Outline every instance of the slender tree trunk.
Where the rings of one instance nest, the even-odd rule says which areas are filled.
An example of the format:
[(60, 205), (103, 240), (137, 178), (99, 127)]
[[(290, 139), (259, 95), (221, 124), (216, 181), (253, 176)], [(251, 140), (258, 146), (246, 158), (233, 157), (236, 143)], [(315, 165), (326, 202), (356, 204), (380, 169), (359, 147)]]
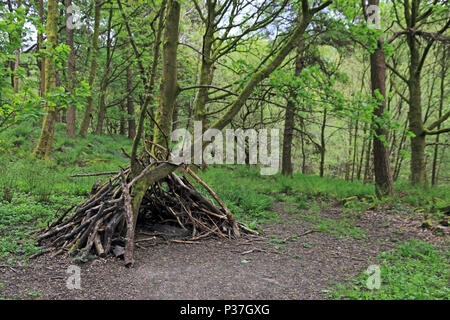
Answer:
[[(361, 179), (362, 170), (363, 166), (364, 157), (365, 153), (366, 143), (363, 143), (361, 152), (359, 162), (357, 173), (357, 178), (359, 182)], [(367, 128), (366, 124), (364, 127), (363, 134), (364, 139), (366, 139)]]
[[(127, 98), (127, 112), (129, 117), (128, 120), (128, 138), (133, 139), (135, 138), (136, 134), (136, 126), (134, 104), (133, 97), (130, 93)], [(130, 67), (129, 68), (128, 66), (126, 71), (127, 75), (126, 86), (127, 92), (131, 92), (133, 84), (133, 76), (132, 71)]]
[(106, 94), (110, 79), (109, 79), (111, 67), (112, 60), (111, 47), (112, 40), (111, 35), (111, 25), (112, 21), (113, 11), (112, 6), (109, 10), (109, 16), (107, 26), (106, 52), (106, 60), (105, 73), (102, 79), (101, 84), (101, 90), (99, 102), (99, 108), (96, 131), (96, 135), (101, 135), (103, 131), (103, 125), (106, 115), (107, 111), (106, 102)]
[(397, 153), (395, 165), (394, 169), (394, 173), (393, 178), (395, 182), (398, 178), (403, 160), (404, 156), (401, 153), (402, 150), (406, 140), (406, 133), (408, 125), (408, 121), (406, 120), (398, 148)]
[(92, 50), (90, 70), (89, 79), (89, 85), (91, 89), (91, 94), (87, 98), (87, 103), (86, 108), (83, 119), (80, 129), (79, 135), (82, 137), (86, 137), (91, 120), (92, 116), (93, 104), (93, 98), (92, 93), (97, 66), (97, 60), (99, 48), (98, 43), (99, 34), (100, 16), (101, 4), (101, 0), (95, 0), (94, 28), (94, 33), (92, 37)]
[[(15, 94), (18, 93), (19, 89), (19, 81), (18, 72), (20, 61), (21, 50), (20, 45), (15, 51), (15, 60), (14, 62), (12, 72), (13, 70), (12, 77), (13, 91)], [(17, 3), (17, 8), (20, 8), (21, 4), (21, 0), (18, 0)]]
[(372, 139), (370, 139), (369, 142), (368, 148), (366, 152), (365, 166), (364, 177), (363, 182), (366, 184), (371, 182), (372, 181), (371, 172), (371, 155)]
[[(70, 14), (68, 13), (68, 9), (72, 4), (72, 0), (65, 0), (66, 14), (66, 43), (70, 48), (70, 52), (68, 58), (67, 74), (68, 90), (71, 93), (73, 93), (74, 85), (75, 59), (74, 45), (73, 38), (73, 30), (72, 26), (73, 18), (72, 13)], [(66, 115), (66, 133), (69, 138), (75, 138), (76, 134), (76, 106), (72, 105), (68, 107)]]
[[(46, 79), (44, 92), (48, 93), (55, 87), (56, 69), (55, 64), (51, 56), (51, 51), (57, 44), (58, 16), (58, 0), (48, 0), (48, 11), (46, 28), (47, 40), (49, 46), (47, 50), (50, 55), (46, 64), (45, 80)], [(57, 112), (57, 107), (46, 104), (46, 114), (43, 121), (41, 135), (37, 145), (33, 153), (35, 157), (42, 159), (46, 159), (50, 160), (54, 133), (54, 128)]]
[[(445, 98), (445, 86), (446, 64), (447, 64), (446, 57), (446, 48), (443, 48), (443, 56), (441, 72), (440, 94), (438, 119), (442, 117), (444, 98)], [(436, 144), (434, 150), (432, 169), (432, 178), (431, 183), (433, 186), (437, 184), (438, 179), (437, 170), (437, 166), (439, 150), (439, 136), (441, 135), (436, 135), (435, 142)], [(440, 123), (437, 127), (438, 131), (441, 127)]]
[(351, 179), (352, 183), (354, 180), (355, 170), (357, 170), (357, 160), (358, 146), (357, 141), (359, 126), (359, 119), (356, 123), (355, 127), (354, 138), (353, 158), (352, 162)]
[[(382, 47), (383, 41), (381, 38), (378, 42), (378, 49), (370, 55), (371, 71), (371, 79), (372, 93), (375, 98), (377, 98), (377, 91), (382, 97), (382, 101), (379, 101), (378, 107), (373, 110), (373, 125), (375, 128), (375, 135), (373, 143), (374, 170), (376, 189), (376, 193), (379, 198), (393, 193), (393, 181), (389, 156), (390, 152), (387, 146), (387, 141), (382, 141), (388, 139), (388, 132), (386, 128), (384, 128), (381, 120), (384, 115), (384, 113), (386, 106), (386, 69), (385, 54)], [(378, 0), (373, 1), (378, 5)]]
[(202, 64), (201, 62), (199, 81), (199, 85), (205, 87), (200, 87), (194, 101), (194, 117), (196, 121), (202, 121), (202, 129), (204, 130), (208, 128), (206, 110), (209, 88), (206, 87), (212, 84), (214, 73), (214, 63), (212, 59), (212, 49), (214, 42), (214, 25), (216, 17), (216, 1), (207, 0), (206, 3), (207, 10), (206, 25), (206, 29), (203, 38), (201, 57)]
[(100, 87), (101, 92), (100, 93), (99, 102), (99, 106), (97, 124), (95, 132), (98, 135), (102, 135), (103, 131), (103, 125), (105, 121), (106, 113), (107, 109), (106, 108), (106, 103), (105, 98), (106, 100), (106, 94), (107, 86), (105, 81), (108, 81), (104, 79), (103, 78), (102, 84)]
[[(283, 146), (282, 163), (282, 174), (286, 176), (291, 176), (291, 178), (293, 174), (292, 157), (292, 148), (293, 134), (295, 123), (295, 109), (297, 98), (294, 90), (291, 90), (289, 98), (286, 107), (284, 126)], [(302, 40), (297, 49), (297, 56), (295, 62), (295, 71), (294, 76), (299, 77), (303, 68), (303, 53), (305, 42), (306, 41)]]
[(126, 111), (126, 104), (124, 103), (123, 102), (120, 106), (121, 113), (120, 116), (119, 133), (121, 135), (125, 136), (126, 134), (126, 123), (125, 119), (124, 114)]
[[(40, 53), (40, 65), (39, 63), (40, 71), (40, 93), (41, 97), (43, 97), (45, 92), (45, 55), (44, 53)], [(43, 3), (43, 0), (39, 0), (38, 7), (38, 13), (40, 18), (40, 22), (43, 26), (44, 22)], [(42, 32), (38, 31), (38, 50), (40, 51), (43, 47), (43, 36)]]
[(348, 149), (347, 147), (348, 154), (346, 163), (345, 168), (345, 180), (348, 181), (350, 180), (350, 171), (352, 160), (352, 125), (351, 121), (349, 121), (348, 126), (348, 133), (349, 137), (348, 142)]
[(169, 1), (169, 9), (164, 32), (163, 47), (163, 59), (162, 74), (160, 84), (159, 104), (156, 114), (154, 132), (154, 142), (168, 149), (169, 145), (168, 145), (171, 134), (172, 128), (173, 112), (178, 89), (177, 86), (177, 53), (179, 29), (180, 9), (180, 4), (176, 1)]
[(411, 49), (411, 60), (409, 86), (410, 95), (409, 97), (410, 103), (408, 115), (409, 125), (409, 129), (414, 135), (411, 139), (411, 183), (414, 185), (420, 185), (425, 186), (425, 137), (422, 116), (421, 93), (421, 87), (420, 74), (417, 74), (417, 65), (419, 62), (419, 58), (418, 51), (415, 49), (416, 45), (414, 37), (413, 39), (409, 40)]
[(325, 141), (325, 135), (327, 116), (327, 109), (324, 109), (324, 111), (321, 128), (321, 140), (320, 157), (321, 155), (320, 162), (320, 177), (324, 177), (325, 163), (326, 148)]

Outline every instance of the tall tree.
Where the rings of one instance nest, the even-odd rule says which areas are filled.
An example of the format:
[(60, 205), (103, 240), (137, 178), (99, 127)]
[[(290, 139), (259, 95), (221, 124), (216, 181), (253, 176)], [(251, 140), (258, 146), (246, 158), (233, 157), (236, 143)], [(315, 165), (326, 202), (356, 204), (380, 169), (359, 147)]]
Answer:
[[(381, 35), (377, 41), (375, 52), (370, 53), (371, 81), (372, 94), (375, 99), (379, 100), (377, 106), (373, 112), (373, 120), (372, 125), (374, 128), (375, 134), (373, 142), (373, 150), (374, 172), (376, 189), (376, 193), (379, 198), (393, 193), (393, 181), (389, 156), (390, 152), (387, 146), (388, 131), (383, 124), (382, 120), (386, 109), (386, 69), (387, 69), (383, 45), (384, 41)], [(367, 4), (366, 0), (362, 0), (362, 6), (366, 21), (368, 21)], [(379, 0), (369, 0), (368, 5), (379, 7)]]
[[(45, 64), (45, 93), (49, 94), (55, 86), (56, 76), (56, 68), (54, 58), (52, 51), (57, 45), (58, 19), (58, 0), (48, 0), (48, 9), (46, 29), (47, 37), (47, 47), (48, 57)], [(56, 117), (57, 113), (57, 106), (47, 103), (45, 108), (46, 110), (46, 114), (43, 121), (41, 134), (37, 145), (33, 153), (36, 158), (43, 159), (50, 159), (51, 155)]]
[[(66, 14), (66, 44), (69, 46), (70, 50), (67, 60), (67, 88), (70, 93), (73, 93), (74, 85), (75, 62), (74, 41), (73, 17), (72, 6), (72, 0), (65, 0)], [(66, 117), (66, 133), (69, 138), (75, 138), (76, 133), (76, 106), (70, 105), (67, 110)]]
[[(295, 92), (291, 90), (290, 96), (286, 106), (285, 118), (284, 123), (283, 143), (282, 166), (282, 174), (288, 176), (292, 176), (293, 172), (292, 159), (291, 152), (292, 154), (292, 145), (295, 123), (295, 107), (297, 98)], [(299, 45), (297, 49), (297, 55), (295, 61), (295, 71), (294, 76), (299, 78), (304, 65), (303, 52), (305, 44), (305, 40), (302, 40)]]
[(102, 2), (101, 0), (95, 0), (94, 17), (94, 32), (92, 38), (92, 49), (90, 69), (89, 78), (89, 85), (91, 89), (91, 94), (87, 98), (87, 103), (81, 126), (80, 125), (79, 135), (82, 137), (86, 137), (91, 120), (92, 116), (93, 106), (93, 95), (92, 90), (95, 78), (97, 67), (97, 60), (99, 52), (99, 45), (98, 45), (100, 30), (100, 17)]
[[(435, 122), (426, 128), (424, 125), (422, 106), (422, 93), (421, 82), (422, 72), (428, 55), (433, 45), (438, 41), (449, 42), (450, 38), (444, 34), (450, 26), (450, 19), (444, 16), (440, 17), (437, 21), (447, 21), (444, 25), (437, 28), (436, 32), (426, 32), (422, 28), (426, 23), (429, 18), (440, 14), (435, 5), (441, 2), (443, 6), (446, 1), (439, 1), (406, 0), (398, 2), (393, 1), (394, 10), (397, 18), (396, 23), (402, 29), (396, 32), (388, 42), (391, 43), (396, 39), (402, 36), (406, 36), (406, 41), (408, 46), (409, 52), (408, 75), (403, 75), (396, 67), (386, 64), (394, 73), (407, 84), (409, 91), (409, 96), (407, 99), (409, 106), (408, 116), (409, 124), (409, 130), (414, 134), (411, 138), (411, 148), (410, 179), (412, 184), (426, 186), (426, 180), (425, 155), (426, 135), (435, 135), (450, 131), (450, 128), (446, 128), (434, 130), (450, 116), (450, 112), (448, 112)], [(403, 19), (401, 19), (399, 5), (403, 6)], [(420, 37), (426, 41), (426, 45), (422, 48)]]

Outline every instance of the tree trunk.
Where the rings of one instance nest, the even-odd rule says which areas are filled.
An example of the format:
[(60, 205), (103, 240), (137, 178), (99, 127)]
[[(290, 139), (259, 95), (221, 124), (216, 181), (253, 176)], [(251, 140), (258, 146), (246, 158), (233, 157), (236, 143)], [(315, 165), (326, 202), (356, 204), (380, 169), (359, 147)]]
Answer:
[[(66, 14), (66, 43), (70, 48), (70, 52), (68, 58), (67, 74), (68, 90), (71, 93), (73, 93), (74, 85), (75, 59), (74, 45), (73, 38), (72, 18), (72, 12), (69, 16), (67, 9), (72, 5), (72, 0), (65, 0)], [(69, 138), (75, 138), (76, 134), (76, 106), (72, 105), (68, 107), (66, 115), (66, 133)]]
[[(416, 68), (411, 66), (409, 85), (410, 96), (409, 98), (410, 102), (408, 115), (409, 125), (409, 129), (414, 135), (411, 139), (411, 161), (410, 165), (411, 171), (411, 183), (414, 185), (420, 185), (425, 186), (425, 137), (423, 125), (422, 114), (420, 79), (420, 75), (415, 74)], [(411, 56), (412, 54), (411, 63), (413, 65), (418, 63), (418, 54), (416, 62), (416, 52), (411, 49)], [(410, 41), (415, 43), (415, 38)], [(413, 43), (411, 47), (416, 47)]]
[[(136, 122), (134, 116), (135, 116), (134, 103), (132, 94), (129, 94), (127, 98), (127, 112), (129, 117), (128, 120), (128, 138), (133, 139), (135, 138), (136, 134)], [(133, 76), (132, 71), (130, 67), (127, 67), (126, 73), (127, 73), (126, 85), (126, 89), (128, 93), (132, 91), (133, 81)]]
[(109, 16), (107, 26), (106, 54), (106, 60), (105, 73), (102, 79), (101, 84), (101, 90), (99, 102), (99, 108), (97, 125), (96, 130), (96, 135), (101, 135), (103, 131), (103, 125), (106, 115), (107, 111), (106, 102), (105, 103), (107, 90), (109, 83), (110, 79), (109, 79), (111, 67), (112, 58), (111, 47), (112, 38), (111, 37), (111, 25), (112, 21), (113, 11), (112, 6), (109, 10)]
[[(442, 65), (441, 72), (440, 95), (439, 106), (438, 120), (442, 117), (444, 99), (445, 97), (445, 86), (446, 64), (447, 64), (446, 57), (446, 48), (443, 48), (443, 58), (441, 62)], [(433, 186), (437, 184), (438, 179), (437, 170), (437, 162), (439, 151), (439, 136), (441, 135), (436, 135), (435, 142), (436, 144), (434, 150), (432, 169), (432, 176), (431, 183)], [(438, 131), (441, 127), (440, 123), (437, 127)]]
[(370, 139), (369, 142), (368, 148), (366, 153), (365, 166), (364, 177), (363, 182), (366, 184), (371, 182), (372, 181), (370, 161), (371, 159), (371, 155), (372, 139)]
[(125, 119), (124, 114), (126, 111), (126, 107), (125, 103), (121, 103), (123, 104), (120, 104), (120, 108), (121, 112), (120, 116), (119, 133), (121, 135), (125, 136), (126, 134), (126, 123)]
[(325, 135), (327, 116), (327, 109), (324, 109), (323, 120), (322, 119), (321, 132), (321, 136), (320, 159), (320, 177), (324, 177), (325, 161), (326, 150), (325, 139)]
[[(375, 135), (373, 143), (374, 171), (376, 189), (376, 193), (379, 198), (393, 193), (393, 181), (389, 156), (390, 153), (386, 143), (382, 139), (383, 136), (386, 141), (388, 137), (388, 132), (386, 128), (384, 128), (381, 120), (384, 115), (384, 113), (386, 106), (386, 69), (385, 54), (382, 47), (383, 41), (381, 38), (378, 42), (378, 49), (370, 55), (371, 73), (371, 79), (372, 93), (375, 99), (377, 96), (377, 92), (382, 95), (382, 99), (374, 110), (372, 124), (375, 128)], [(379, 0), (373, 1), (378, 5)]]
[(99, 48), (98, 43), (100, 18), (101, 0), (95, 0), (94, 28), (94, 33), (92, 39), (92, 50), (90, 70), (89, 79), (89, 85), (91, 89), (91, 94), (87, 98), (87, 103), (86, 108), (80, 130), (79, 134), (82, 138), (86, 137), (91, 120), (92, 116), (93, 102), (92, 90), (94, 82), (97, 65), (97, 60)]
[[(39, 65), (40, 71), (40, 96), (43, 97), (45, 92), (45, 55), (42, 51), (42, 53), (40, 53), (40, 61)], [(44, 22), (43, 3), (43, 0), (39, 0), (38, 9), (38, 13), (40, 18), (40, 22), (43, 26)], [(38, 48), (39, 52), (42, 49), (43, 45), (43, 33), (38, 31), (38, 35), (37, 40), (38, 44)]]
[[(294, 90), (291, 90), (289, 98), (287, 103), (285, 115), (284, 128), (283, 144), (282, 165), (282, 174), (286, 176), (291, 176), (291, 178), (293, 174), (292, 157), (292, 148), (293, 134), (295, 123), (295, 109), (297, 98)], [(302, 40), (298, 47), (297, 52), (297, 56), (295, 62), (295, 77), (299, 77), (303, 68), (303, 53), (305, 42), (306, 41)]]
[(163, 46), (163, 58), (162, 75), (160, 83), (159, 105), (156, 114), (154, 132), (154, 142), (168, 149), (172, 128), (173, 112), (178, 89), (177, 86), (177, 55), (179, 28), (180, 10), (180, 5), (178, 1), (169, 1), (169, 6), (164, 33)]
[(194, 117), (196, 121), (202, 121), (202, 131), (206, 130), (208, 126), (206, 111), (206, 107), (209, 89), (207, 86), (211, 86), (214, 74), (214, 63), (212, 57), (212, 49), (214, 42), (214, 32), (215, 28), (214, 25), (216, 17), (216, 1), (206, 1), (207, 10), (206, 27), (203, 37), (201, 57), (202, 64), (201, 62), (199, 81), (199, 85), (205, 87), (200, 87), (194, 101)]
[[(56, 75), (56, 69), (55, 64), (51, 56), (51, 51), (57, 44), (58, 14), (58, 0), (48, 0), (48, 11), (46, 29), (47, 37), (47, 41), (49, 45), (48, 49), (49, 57), (46, 64), (45, 78), (46, 80), (44, 92), (48, 93), (55, 87)], [(33, 153), (35, 157), (42, 159), (46, 159), (50, 160), (54, 133), (54, 128), (57, 112), (57, 107), (46, 104), (46, 114), (43, 121), (41, 135), (37, 145)]]

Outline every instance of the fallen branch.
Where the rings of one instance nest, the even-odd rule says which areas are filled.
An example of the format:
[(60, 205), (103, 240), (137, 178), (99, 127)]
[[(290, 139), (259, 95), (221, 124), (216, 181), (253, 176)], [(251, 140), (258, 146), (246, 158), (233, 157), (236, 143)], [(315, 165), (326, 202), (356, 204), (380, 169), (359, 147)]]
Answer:
[(285, 243), (294, 239), (305, 236), (312, 233), (316, 232), (320, 232), (319, 230), (313, 229), (300, 234), (291, 236), (286, 238), (287, 239), (282, 240), (283, 243)]

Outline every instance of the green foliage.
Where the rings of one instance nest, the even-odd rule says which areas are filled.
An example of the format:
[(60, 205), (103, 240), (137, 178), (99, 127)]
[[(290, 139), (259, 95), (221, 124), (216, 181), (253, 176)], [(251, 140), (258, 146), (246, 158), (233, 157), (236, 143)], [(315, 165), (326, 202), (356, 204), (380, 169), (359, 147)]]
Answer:
[(357, 239), (366, 238), (365, 231), (355, 226), (355, 218), (344, 214), (344, 217), (333, 218), (321, 217), (320, 213), (320, 209), (319, 205), (314, 201), (311, 206), (310, 212), (306, 213), (299, 214), (298, 216), (311, 224), (314, 229), (323, 232), (329, 233), (334, 235), (340, 238), (345, 237), (349, 237)]
[(408, 242), (402, 243), (390, 252), (384, 252), (377, 258), (381, 268), (381, 285), (380, 289), (370, 290), (366, 288), (367, 275), (362, 275), (353, 279), (348, 284), (340, 284), (336, 285), (334, 290), (330, 292), (331, 297), (341, 299), (372, 300), (434, 300), (441, 299), (448, 300), (450, 297), (450, 289), (449, 285), (450, 275), (450, 251), (448, 249), (440, 249), (428, 243), (412, 239)]
[(131, 141), (123, 137), (115, 136), (101, 136), (89, 135), (84, 139), (78, 139), (76, 143), (71, 139), (66, 138), (63, 125), (57, 123), (55, 137), (55, 149), (53, 162), (42, 161), (29, 157), (34, 146), (32, 139), (37, 139), (39, 132), (39, 127), (29, 123), (25, 123), (9, 128), (0, 134), (0, 258), (6, 257), (11, 253), (27, 256), (38, 251), (33, 240), (29, 234), (30, 230), (44, 227), (70, 206), (79, 204), (90, 192), (93, 184), (99, 177), (70, 178), (70, 174), (110, 171), (116, 170), (127, 165), (127, 159), (121, 154), (118, 146), (122, 146), (129, 152), (131, 145)]
[[(272, 198), (257, 191), (254, 185), (257, 181), (253, 171), (248, 171), (242, 167), (239, 169), (231, 171), (227, 169), (218, 169), (220, 168), (209, 169), (199, 174), (201, 178), (209, 185), (226, 204), (236, 217), (239, 220), (251, 227), (256, 227), (256, 223), (260, 223), (264, 222), (277, 220), (277, 214), (272, 211)], [(209, 195), (199, 185), (198, 189), (202, 191), (206, 197)]]

